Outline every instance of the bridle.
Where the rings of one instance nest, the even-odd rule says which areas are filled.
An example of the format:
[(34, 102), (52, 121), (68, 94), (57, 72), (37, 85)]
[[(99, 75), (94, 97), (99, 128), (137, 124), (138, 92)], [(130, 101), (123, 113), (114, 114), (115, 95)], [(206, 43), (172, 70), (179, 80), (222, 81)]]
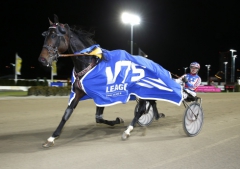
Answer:
[(59, 56), (58, 49), (56, 46), (55, 48), (50, 45), (43, 45), (43, 48), (46, 48), (48, 51), (50, 60), (52, 61), (55, 60), (57, 61)]
[[(49, 29), (54, 28), (52, 29), (56, 29), (56, 35), (58, 39), (57, 40), (55, 44), (56, 44), (55, 47), (51, 45), (46, 45), (48, 44), (42, 45), (44, 46), (42, 47), (47, 49), (49, 54), (49, 59), (51, 63), (54, 59), (55, 60), (57, 61), (60, 56), (60, 53), (58, 51), (58, 47), (60, 44), (62, 38), (62, 36), (65, 43), (66, 41), (63, 34), (58, 30), (59, 24), (57, 23), (55, 23), (49, 27)], [(41, 35), (46, 36), (49, 34), (50, 30), (47, 31), (49, 32), (45, 32)]]

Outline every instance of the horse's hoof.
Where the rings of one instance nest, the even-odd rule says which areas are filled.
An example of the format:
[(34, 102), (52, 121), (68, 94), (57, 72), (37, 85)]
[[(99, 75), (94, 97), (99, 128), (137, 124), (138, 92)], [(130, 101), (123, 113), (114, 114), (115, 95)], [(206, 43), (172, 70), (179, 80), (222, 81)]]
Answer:
[(54, 142), (51, 142), (47, 141), (41, 145), (43, 146), (41, 147), (48, 148), (54, 146)]
[(125, 130), (122, 135), (122, 140), (126, 140), (130, 135), (130, 133), (126, 133)]
[(159, 113), (160, 118), (165, 118), (165, 114), (161, 113)]
[(116, 120), (120, 123), (118, 124), (124, 123), (124, 120), (122, 118), (118, 117), (117, 118)]

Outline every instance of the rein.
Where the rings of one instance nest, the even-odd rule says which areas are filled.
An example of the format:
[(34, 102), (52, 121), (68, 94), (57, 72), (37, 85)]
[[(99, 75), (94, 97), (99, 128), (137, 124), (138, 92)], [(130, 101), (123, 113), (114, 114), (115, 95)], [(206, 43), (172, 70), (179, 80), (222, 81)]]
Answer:
[(179, 76), (170, 72), (171, 74), (178, 78), (179, 78)]
[(102, 50), (99, 48), (95, 48), (94, 50), (89, 53), (85, 53), (73, 54), (58, 54), (59, 57), (65, 57), (80, 56), (95, 56), (99, 58), (100, 60), (102, 57)]
[(66, 57), (79, 56), (87, 56), (85, 55), (89, 56), (93, 56), (93, 54), (89, 54), (85, 53), (86, 54), (59, 54), (58, 58), (59, 57)]

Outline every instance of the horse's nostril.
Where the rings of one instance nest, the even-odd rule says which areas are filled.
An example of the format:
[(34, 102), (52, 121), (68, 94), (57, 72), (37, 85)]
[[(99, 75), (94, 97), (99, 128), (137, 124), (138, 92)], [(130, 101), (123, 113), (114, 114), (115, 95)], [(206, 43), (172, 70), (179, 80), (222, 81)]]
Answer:
[(42, 57), (39, 57), (38, 61), (39, 59), (39, 62), (44, 63), (46, 62), (46, 59)]

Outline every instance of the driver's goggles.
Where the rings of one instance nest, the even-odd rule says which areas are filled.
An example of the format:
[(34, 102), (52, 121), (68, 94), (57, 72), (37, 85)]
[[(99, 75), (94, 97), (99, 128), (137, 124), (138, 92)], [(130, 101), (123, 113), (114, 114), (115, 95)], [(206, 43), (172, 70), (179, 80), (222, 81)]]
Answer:
[(190, 69), (197, 69), (199, 68), (195, 67), (191, 66)]

